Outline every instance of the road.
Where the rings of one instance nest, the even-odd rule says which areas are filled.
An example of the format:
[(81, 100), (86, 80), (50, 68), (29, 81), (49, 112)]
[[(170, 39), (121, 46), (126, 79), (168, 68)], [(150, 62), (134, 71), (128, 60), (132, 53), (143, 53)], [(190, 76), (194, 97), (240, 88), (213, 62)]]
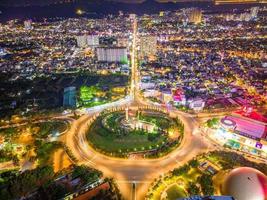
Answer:
[(108, 157), (97, 152), (87, 144), (86, 134), (88, 127), (93, 120), (96, 113), (85, 115), (73, 123), (69, 132), (66, 134), (67, 136), (65, 141), (67, 146), (71, 148), (74, 154), (78, 159), (80, 164), (85, 164), (103, 171), (106, 176), (114, 177), (117, 181), (122, 192), (125, 192), (124, 196), (129, 195), (130, 185), (127, 183), (136, 181), (138, 183), (136, 187), (137, 192), (136, 199), (143, 199), (145, 192), (152, 181), (161, 174), (165, 173), (170, 170), (183, 164), (197, 155), (201, 153), (213, 150), (213, 146), (208, 144), (198, 132), (198, 123), (191, 117), (181, 115), (175, 112), (171, 112), (172, 115), (179, 116), (185, 125), (185, 135), (184, 139), (179, 147), (167, 156), (157, 159), (124, 159)]
[[(182, 165), (197, 155), (201, 153), (209, 151), (213, 149), (212, 145), (210, 145), (202, 138), (200, 134), (194, 134), (198, 132), (198, 124), (194, 118), (190, 115), (174, 110), (169, 113), (173, 116), (177, 116), (182, 120), (185, 125), (185, 135), (181, 145), (167, 156), (157, 159), (124, 159), (108, 157), (97, 152), (87, 144), (86, 135), (88, 130), (88, 126), (103, 109), (128, 105), (132, 107), (141, 106), (148, 106), (152, 104), (148, 101), (146, 101), (139, 95), (138, 78), (138, 70), (136, 54), (137, 20), (133, 21), (133, 41), (131, 53), (131, 65), (132, 69), (130, 93), (129, 97), (125, 100), (88, 110), (86, 115), (84, 115), (73, 123), (68, 133), (65, 134), (64, 141), (68, 147), (72, 150), (77, 159), (79, 164), (85, 164), (89, 166), (94, 167), (102, 171), (107, 176), (115, 178), (123, 195), (127, 199), (144, 199), (145, 194), (151, 182), (161, 174), (165, 173), (174, 168)], [(135, 190), (133, 195), (133, 189)]]
[(199, 125), (198, 121), (191, 115), (175, 110), (170, 110), (170, 115), (181, 118), (185, 126), (185, 134), (180, 146), (175, 150), (166, 156), (156, 159), (142, 159), (138, 158), (134, 159), (125, 159), (109, 157), (95, 151), (87, 142), (86, 135), (89, 126), (100, 112), (106, 108), (119, 107), (124, 107), (128, 106), (132, 107), (143, 106), (156, 106), (139, 95), (138, 76), (138, 70), (136, 52), (137, 28), (137, 23), (134, 19), (133, 26), (133, 42), (131, 52), (131, 69), (132, 67), (130, 94), (123, 100), (103, 106), (88, 109), (85, 114), (77, 120), (73, 122), (69, 130), (62, 139), (73, 152), (73, 153), (78, 160), (78, 164), (85, 164), (103, 171), (105, 176), (113, 177), (116, 181), (125, 199), (133, 200), (137, 199), (138, 200), (144, 199), (146, 193), (150, 185), (154, 179), (174, 168), (182, 165), (196, 156), (202, 153), (210, 151), (215, 149), (214, 145), (203, 137), (198, 129)]

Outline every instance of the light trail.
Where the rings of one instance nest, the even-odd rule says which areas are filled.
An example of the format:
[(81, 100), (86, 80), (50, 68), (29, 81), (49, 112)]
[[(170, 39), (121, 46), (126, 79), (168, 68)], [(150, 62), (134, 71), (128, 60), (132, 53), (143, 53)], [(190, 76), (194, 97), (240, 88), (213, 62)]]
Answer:
[[(194, 115), (182, 112), (175, 109), (170, 109), (170, 114), (181, 119), (185, 127), (185, 132), (184, 137), (179, 147), (167, 155), (157, 159), (139, 159), (137, 160), (109, 157), (96, 151), (88, 144), (86, 136), (88, 129), (88, 127), (92, 122), (97, 114), (106, 109), (123, 107), (131, 105), (137, 107), (148, 106), (161, 108), (158, 106), (145, 99), (139, 94), (138, 78), (138, 70), (136, 52), (137, 30), (137, 20), (134, 18), (133, 25), (133, 38), (131, 54), (131, 83), (129, 95), (123, 99), (113, 102), (84, 110), (80, 110), (84, 115), (72, 123), (72, 127), (68, 132), (64, 142), (73, 152), (79, 163), (81, 163), (95, 166), (105, 174), (103, 175), (113, 177), (119, 184), (121, 191), (126, 199), (131, 199), (130, 195), (131, 191), (129, 184), (125, 185), (127, 183), (138, 183), (138, 191), (135, 187), (136, 193), (133, 199), (143, 199), (151, 182), (161, 174), (163, 174), (174, 168), (182, 165), (198, 155), (216, 149), (215, 147), (205, 140), (201, 134), (197, 134), (199, 129), (199, 124)], [(205, 115), (205, 117), (210, 117), (211, 115)]]

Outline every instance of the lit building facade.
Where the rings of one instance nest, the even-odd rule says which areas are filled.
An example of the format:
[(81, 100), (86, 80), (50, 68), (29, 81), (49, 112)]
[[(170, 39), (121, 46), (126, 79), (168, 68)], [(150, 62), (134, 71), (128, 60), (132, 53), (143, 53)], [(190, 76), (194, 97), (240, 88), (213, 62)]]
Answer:
[(127, 52), (126, 48), (121, 48), (115, 47), (117, 48), (97, 48), (97, 55), (98, 61), (105, 62), (120, 62), (126, 59), (127, 59)]
[(31, 30), (32, 28), (32, 20), (25, 20), (24, 22), (24, 26), (25, 30)]
[(198, 24), (202, 22), (202, 11), (196, 8), (191, 8), (193, 9), (187, 9), (185, 12), (185, 16), (186, 14), (189, 23)]
[(243, 117), (237, 116), (227, 116), (222, 118), (220, 122), (219, 128), (211, 135), (218, 141), (223, 145), (226, 145), (234, 149), (242, 150), (242, 151), (257, 155), (260, 155), (266, 158), (267, 154), (267, 129), (265, 124), (254, 120)]
[(78, 47), (82, 48), (87, 46), (87, 35), (81, 35), (76, 37), (77, 45)]
[(68, 88), (64, 88), (63, 102), (63, 106), (66, 107), (76, 107), (76, 87), (66, 87)]
[(87, 38), (87, 45), (93, 47), (99, 46), (99, 36), (97, 35), (88, 35)]
[(259, 10), (259, 7), (252, 7), (250, 11), (250, 14), (252, 18), (257, 18)]

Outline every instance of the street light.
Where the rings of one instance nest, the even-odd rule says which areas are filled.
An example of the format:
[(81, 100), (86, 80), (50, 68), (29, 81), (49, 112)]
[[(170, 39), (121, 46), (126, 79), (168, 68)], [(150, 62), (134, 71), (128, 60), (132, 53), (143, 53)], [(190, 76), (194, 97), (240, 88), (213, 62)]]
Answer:
[(77, 15), (83, 15), (85, 12), (83, 10), (79, 9), (77, 9), (76, 12)]

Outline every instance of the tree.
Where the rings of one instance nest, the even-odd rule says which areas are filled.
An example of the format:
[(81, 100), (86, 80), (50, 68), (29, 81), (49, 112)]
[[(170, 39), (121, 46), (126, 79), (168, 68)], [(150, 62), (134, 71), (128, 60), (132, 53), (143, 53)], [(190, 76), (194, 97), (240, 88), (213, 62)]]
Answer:
[(55, 183), (52, 183), (52, 184), (48, 186), (50, 187), (44, 189), (44, 191), (47, 197), (47, 199), (61, 199), (67, 192), (68, 194), (68, 190), (63, 186)]
[[(153, 141), (157, 139), (159, 136), (159, 134), (149, 133), (148, 132), (147, 138), (149, 141)], [(142, 132), (143, 132), (143, 131), (142, 130)]]
[(189, 165), (185, 165), (179, 168), (174, 169), (172, 172), (173, 175), (178, 176), (182, 175), (184, 173), (188, 172), (190, 168), (190, 166)]
[(82, 86), (80, 89), (80, 97), (82, 101), (88, 101), (94, 98), (94, 97), (99, 90), (100, 89), (96, 86), (89, 86), (91, 87), (86, 86)]
[(51, 166), (45, 166), (47, 167), (37, 168), (33, 170), (27, 170), (10, 180), (9, 185), (10, 189), (10, 193), (16, 198), (25, 197), (30, 193), (37, 189), (41, 186), (48, 183), (48, 182), (52, 180), (54, 174), (53, 169)]
[(88, 167), (84, 165), (80, 165), (82, 166), (75, 166), (73, 171), (72, 176), (74, 178), (79, 177), (85, 182), (83, 183), (88, 183), (92, 182), (96, 180), (102, 176), (102, 172), (99, 171), (95, 169)]
[(190, 161), (189, 160), (189, 165), (194, 168), (198, 167), (199, 165), (199, 164), (198, 160), (194, 159)]
[(42, 186), (44, 184), (48, 182), (53, 179), (54, 173), (53, 168), (50, 166), (46, 166), (42, 168), (37, 168), (36, 172), (37, 186)]
[(219, 119), (217, 118), (211, 118), (213, 119), (209, 119), (207, 122), (207, 126), (210, 128), (213, 128), (215, 126), (219, 123)]
[(212, 176), (208, 174), (204, 174), (198, 178), (198, 182), (200, 183), (202, 191), (204, 195), (213, 195), (214, 191), (213, 183), (212, 178)]
[(195, 183), (191, 182), (189, 182), (188, 189), (187, 190), (190, 196), (197, 195), (201, 194), (200, 193), (200, 189)]

